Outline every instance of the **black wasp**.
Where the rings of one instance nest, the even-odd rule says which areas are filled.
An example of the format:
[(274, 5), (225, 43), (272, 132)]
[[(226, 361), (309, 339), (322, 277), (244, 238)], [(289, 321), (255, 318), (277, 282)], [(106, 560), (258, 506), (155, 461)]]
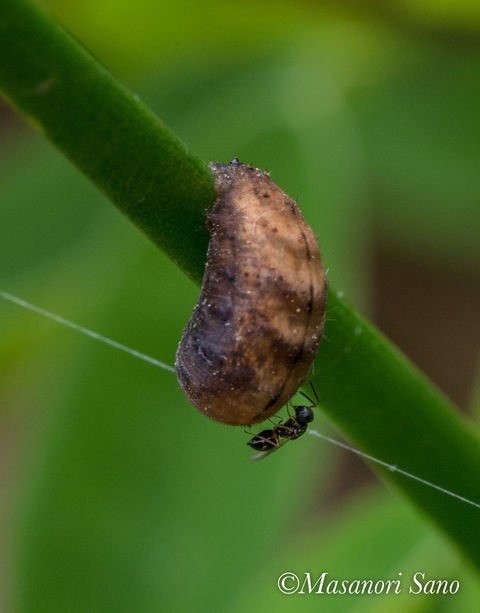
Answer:
[(252, 456), (251, 460), (255, 461), (265, 457), (282, 446), (288, 441), (297, 439), (305, 433), (309, 424), (313, 421), (314, 417), (313, 408), (319, 404), (318, 397), (312, 385), (311, 386), (316, 402), (303, 392), (299, 392), (311, 403), (311, 406), (299, 405), (294, 405), (295, 416), (290, 415), (288, 419), (274, 426), (273, 428), (264, 430), (250, 439), (247, 443), (250, 447), (259, 453)]

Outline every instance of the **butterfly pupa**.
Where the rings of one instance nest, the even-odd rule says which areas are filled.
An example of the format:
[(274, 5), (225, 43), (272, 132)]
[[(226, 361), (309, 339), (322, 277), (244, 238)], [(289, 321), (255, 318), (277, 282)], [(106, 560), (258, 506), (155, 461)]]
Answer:
[(228, 164), (212, 163), (211, 168), (215, 175), (217, 199), (207, 213), (207, 224), (210, 240), (200, 296), (177, 349), (175, 369), (179, 383), (190, 402), (207, 416), (225, 424), (248, 425), (264, 421), (287, 403), (305, 379), (315, 357), (323, 332), (326, 296), (326, 280), (316, 237), (295, 202), (280, 189), (264, 171), (235, 160)]

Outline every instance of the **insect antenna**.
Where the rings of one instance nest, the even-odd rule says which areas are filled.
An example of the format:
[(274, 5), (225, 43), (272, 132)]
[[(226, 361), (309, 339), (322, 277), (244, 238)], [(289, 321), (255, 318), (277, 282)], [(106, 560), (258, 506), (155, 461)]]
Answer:
[(309, 381), (309, 384), (311, 388), (313, 396), (314, 396), (315, 400), (312, 399), (308, 394), (301, 390), (299, 391), (299, 395), (300, 394), (310, 402), (312, 406), (319, 406), (320, 402), (318, 395), (311, 381)]

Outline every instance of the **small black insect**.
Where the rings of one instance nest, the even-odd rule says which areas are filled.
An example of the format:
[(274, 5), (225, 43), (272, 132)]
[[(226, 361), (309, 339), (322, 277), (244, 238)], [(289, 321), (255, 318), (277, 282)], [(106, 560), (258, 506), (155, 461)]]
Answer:
[(252, 456), (251, 460), (255, 461), (265, 457), (282, 446), (288, 441), (297, 439), (305, 433), (309, 424), (313, 421), (314, 417), (313, 408), (319, 404), (317, 395), (312, 385), (312, 390), (315, 396), (316, 402), (304, 393), (300, 392), (308, 401), (312, 403), (311, 406), (299, 405), (292, 406), (295, 412), (295, 416), (290, 416), (287, 420), (274, 426), (273, 428), (264, 430), (250, 439), (247, 443), (250, 447), (259, 453)]

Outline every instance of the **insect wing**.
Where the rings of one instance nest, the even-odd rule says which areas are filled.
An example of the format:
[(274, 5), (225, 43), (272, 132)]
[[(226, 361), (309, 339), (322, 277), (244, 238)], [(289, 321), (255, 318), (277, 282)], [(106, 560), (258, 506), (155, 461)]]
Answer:
[(271, 449), (265, 451), (261, 451), (251, 456), (250, 459), (251, 462), (255, 462), (263, 459), (270, 455), (281, 448), (282, 447), (290, 440), (288, 439), (281, 439), (277, 445)]

